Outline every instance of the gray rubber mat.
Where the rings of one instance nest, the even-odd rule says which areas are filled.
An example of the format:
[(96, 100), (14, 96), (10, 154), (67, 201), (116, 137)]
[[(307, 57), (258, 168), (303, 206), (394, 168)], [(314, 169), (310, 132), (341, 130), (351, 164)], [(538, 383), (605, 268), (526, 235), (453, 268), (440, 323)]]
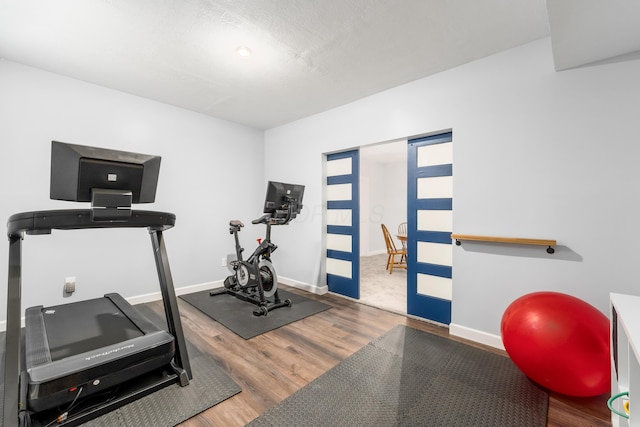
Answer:
[(331, 308), (330, 305), (279, 289), (278, 292), (282, 300), (291, 299), (293, 303), (291, 307), (282, 307), (269, 312), (267, 316), (254, 316), (252, 311), (256, 308), (254, 304), (240, 300), (233, 296), (226, 294), (210, 296), (208, 290), (183, 295), (179, 297), (243, 338), (248, 339), (325, 310)]
[(136, 427), (149, 426), (160, 427), (164, 426), (169, 427), (174, 426), (240, 392), (241, 388), (206, 356), (191, 358), (191, 364), (194, 377), (186, 387), (180, 387), (178, 383), (162, 389), (88, 422), (82, 425), (89, 427), (125, 427)]
[(548, 394), (519, 371), (509, 358), (417, 330), (399, 325), (357, 352), (247, 425), (251, 427), (314, 426), (458, 426), (462, 427), (481, 426), (499, 426), (530, 427), (546, 426)]
[[(86, 423), (82, 426), (95, 427), (135, 427), (152, 426), (157, 427), (174, 426), (240, 392), (241, 388), (205, 353), (201, 352), (187, 340), (187, 346), (193, 377), (188, 386), (182, 388), (177, 384), (171, 385)], [(166, 319), (144, 304), (135, 307), (159, 327), (166, 327)]]

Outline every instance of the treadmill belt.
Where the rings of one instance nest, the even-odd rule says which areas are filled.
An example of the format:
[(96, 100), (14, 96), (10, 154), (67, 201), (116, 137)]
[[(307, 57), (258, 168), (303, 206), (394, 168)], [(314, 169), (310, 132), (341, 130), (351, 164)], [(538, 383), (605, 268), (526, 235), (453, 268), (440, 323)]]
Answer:
[(137, 311), (119, 295), (111, 293), (100, 298), (47, 307), (38, 306), (29, 308), (25, 311), (25, 352), (26, 370), (25, 381), (28, 410), (39, 412), (69, 404), (75, 399), (73, 392), (75, 388), (82, 390), (83, 398), (100, 393), (154, 370), (167, 368), (175, 353), (174, 337), (166, 331), (159, 329)]
[[(121, 342), (144, 335), (142, 331), (114, 305), (109, 298), (99, 298), (94, 300), (84, 301), (57, 306), (43, 308), (42, 311), (51, 357), (53, 361), (59, 360), (73, 355), (95, 350), (103, 347)], [(83, 327), (77, 327), (80, 321)]]

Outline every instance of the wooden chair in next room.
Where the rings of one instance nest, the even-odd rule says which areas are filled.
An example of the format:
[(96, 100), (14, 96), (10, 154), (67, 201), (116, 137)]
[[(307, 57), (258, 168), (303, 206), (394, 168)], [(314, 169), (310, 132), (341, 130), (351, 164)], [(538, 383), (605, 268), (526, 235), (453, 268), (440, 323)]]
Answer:
[[(407, 227), (407, 222), (403, 222), (399, 224), (397, 234), (398, 239), (399, 239), (403, 249), (406, 251)], [(403, 256), (401, 260), (405, 262), (406, 262), (406, 256), (407, 255)]]
[(385, 225), (381, 223), (381, 226), (385, 240), (386, 248), (388, 256), (386, 269), (388, 269), (390, 274), (393, 272), (393, 268), (407, 268), (406, 261), (406, 249), (397, 249), (395, 245), (394, 241), (389, 231)]

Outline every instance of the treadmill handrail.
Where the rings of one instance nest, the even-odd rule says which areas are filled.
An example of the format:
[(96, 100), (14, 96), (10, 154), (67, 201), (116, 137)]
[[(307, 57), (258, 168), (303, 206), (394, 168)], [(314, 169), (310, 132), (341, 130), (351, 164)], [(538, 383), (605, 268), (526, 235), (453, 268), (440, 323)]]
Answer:
[(52, 229), (63, 230), (98, 228), (147, 228), (155, 230), (164, 230), (172, 228), (175, 224), (176, 216), (172, 213), (154, 211), (132, 210), (131, 216), (115, 220), (93, 220), (92, 209), (70, 209), (66, 210), (49, 210), (18, 213), (10, 216), (7, 223), (7, 229), (8, 237), (15, 236), (21, 236), (25, 232), (29, 234), (50, 234)]
[(4, 369), (3, 426), (15, 425), (18, 418), (20, 387), (21, 318), (22, 268), (22, 241), (25, 234), (50, 234), (53, 229), (66, 230), (98, 228), (148, 228), (151, 240), (167, 323), (168, 332), (175, 337), (175, 367), (181, 371), (177, 377), (181, 385), (186, 385), (193, 378), (189, 361), (184, 334), (182, 328), (174, 287), (163, 237), (163, 230), (172, 228), (175, 224), (175, 214), (163, 212), (131, 210), (131, 216), (115, 220), (95, 221), (91, 209), (71, 209), (69, 210), (49, 210), (18, 213), (11, 216), (7, 223), (9, 246), (9, 257)]

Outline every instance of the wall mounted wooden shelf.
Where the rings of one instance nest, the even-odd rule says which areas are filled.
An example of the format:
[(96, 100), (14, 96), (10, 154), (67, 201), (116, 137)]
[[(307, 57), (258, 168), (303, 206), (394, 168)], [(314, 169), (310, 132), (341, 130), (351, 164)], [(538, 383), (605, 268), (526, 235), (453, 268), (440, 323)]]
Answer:
[(496, 243), (521, 244), (526, 245), (534, 245), (547, 246), (547, 252), (551, 254), (555, 252), (554, 246), (556, 246), (556, 240), (539, 239), (519, 238), (504, 237), (484, 236), (460, 234), (451, 234), (451, 238), (456, 240), (456, 245), (461, 245), (461, 241), (465, 240), (470, 241), (495, 242)]

